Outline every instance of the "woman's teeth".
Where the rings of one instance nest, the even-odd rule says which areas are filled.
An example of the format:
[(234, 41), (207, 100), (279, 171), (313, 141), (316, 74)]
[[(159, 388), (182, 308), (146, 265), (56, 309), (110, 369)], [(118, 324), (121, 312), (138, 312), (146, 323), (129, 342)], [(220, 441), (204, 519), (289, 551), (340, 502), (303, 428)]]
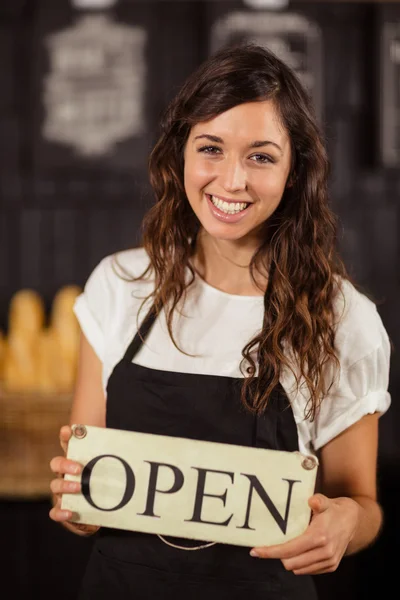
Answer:
[(240, 212), (247, 208), (248, 203), (225, 202), (214, 196), (210, 196), (211, 201), (218, 209), (227, 214), (235, 214)]

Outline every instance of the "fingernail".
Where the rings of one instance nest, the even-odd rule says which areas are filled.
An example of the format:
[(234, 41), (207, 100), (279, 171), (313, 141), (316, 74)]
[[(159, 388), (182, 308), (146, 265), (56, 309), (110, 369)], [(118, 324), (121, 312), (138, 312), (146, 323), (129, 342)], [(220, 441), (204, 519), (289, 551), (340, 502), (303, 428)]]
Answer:
[(255, 550), (251, 550), (250, 552), (250, 556), (255, 557), (259, 557), (259, 555)]
[(80, 470), (80, 466), (76, 465), (74, 465), (70, 467), (70, 472), (76, 474), (78, 474), (79, 473), (81, 469)]
[(70, 491), (77, 491), (79, 490), (80, 484), (76, 482), (68, 482), (67, 485), (67, 489)]
[(62, 517), (66, 519), (70, 519), (72, 515), (73, 514), (69, 511), (62, 511)]

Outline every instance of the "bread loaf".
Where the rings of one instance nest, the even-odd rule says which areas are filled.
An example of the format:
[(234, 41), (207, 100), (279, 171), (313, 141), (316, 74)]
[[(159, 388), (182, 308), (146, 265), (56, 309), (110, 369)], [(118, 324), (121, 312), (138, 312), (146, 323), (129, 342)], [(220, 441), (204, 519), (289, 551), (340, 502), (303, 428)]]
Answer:
[(11, 300), (9, 310), (7, 343), (4, 357), (3, 372), (3, 384), (8, 391), (31, 391), (36, 389), (37, 385), (38, 363), (38, 355), (37, 346), (42, 330), (45, 318), (45, 312), (43, 300), (39, 294), (33, 290), (23, 289), (14, 294)]
[[(75, 383), (78, 359), (79, 341), (79, 324), (73, 312), (73, 306), (76, 298), (81, 292), (81, 287), (69, 285), (61, 288), (55, 296), (52, 304), (48, 327), (45, 324), (45, 309), (41, 296), (33, 290), (24, 289), (17, 292), (11, 299), (9, 313), (9, 328), (7, 340), (0, 340), (0, 379), (2, 372), (4, 388), (12, 392), (30, 392), (57, 393), (72, 392)], [(2, 368), (2, 355), (4, 355)]]
[(42, 328), (45, 320), (45, 310), (42, 298), (38, 292), (30, 289), (21, 289), (12, 296), (10, 304), (8, 319), (8, 332), (22, 331), (29, 338), (35, 337)]
[(4, 361), (6, 349), (6, 341), (5, 336), (1, 330), (0, 333), (0, 382), (3, 380), (4, 376)]
[(48, 336), (48, 345), (54, 348), (52, 356), (57, 358), (57, 364), (53, 366), (53, 372), (56, 389), (61, 392), (71, 391), (75, 383), (78, 359), (79, 341), (80, 330), (78, 322), (73, 311), (73, 307), (76, 297), (82, 292), (80, 287), (72, 285), (68, 285), (60, 289), (55, 296), (52, 306)]

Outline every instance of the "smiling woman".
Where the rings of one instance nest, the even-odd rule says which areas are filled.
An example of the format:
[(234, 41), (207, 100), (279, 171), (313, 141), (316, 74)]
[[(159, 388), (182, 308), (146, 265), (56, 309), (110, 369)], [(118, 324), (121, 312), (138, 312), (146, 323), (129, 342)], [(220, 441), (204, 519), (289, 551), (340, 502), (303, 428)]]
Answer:
[[(328, 204), (328, 159), (310, 100), (293, 72), (267, 49), (252, 44), (225, 48), (204, 62), (188, 79), (167, 109), (161, 123), (161, 134), (149, 159), (149, 173), (156, 201), (143, 220), (143, 246), (105, 257), (91, 274), (74, 307), (82, 330), (80, 365), (70, 422), (221, 443), (227, 445), (247, 446), (318, 455), (321, 464), (320, 487), (309, 499), (312, 519), (304, 534), (280, 545), (249, 549), (228, 544), (202, 543), (135, 532), (71, 523), (72, 512), (61, 509), (61, 494), (82, 492), (79, 482), (72, 489), (62, 475), (82, 472), (82, 466), (59, 455), (50, 465), (58, 477), (51, 483), (55, 501), (49, 516), (81, 536), (98, 532), (81, 591), (81, 599), (184, 599), (316, 600), (312, 575), (336, 570), (343, 557), (369, 546), (378, 536), (382, 520), (376, 485), (379, 416), (388, 409), (389, 340), (375, 305), (356, 289), (336, 251), (336, 220)], [(65, 453), (71, 435), (71, 426), (64, 426), (59, 435)], [(211, 511), (213, 495), (206, 498)]]
[[(208, 121), (199, 123), (192, 127), (184, 152), (184, 179), (186, 193), (190, 204), (203, 228), (211, 237), (232, 242), (239, 240), (247, 246), (256, 249), (259, 245), (262, 235), (262, 226), (275, 210), (279, 204), (286, 186), (291, 164), (291, 152), (289, 135), (279, 122), (279, 116), (272, 100), (238, 105)], [(206, 140), (214, 145), (203, 145)], [(236, 223), (236, 227), (229, 226)]]

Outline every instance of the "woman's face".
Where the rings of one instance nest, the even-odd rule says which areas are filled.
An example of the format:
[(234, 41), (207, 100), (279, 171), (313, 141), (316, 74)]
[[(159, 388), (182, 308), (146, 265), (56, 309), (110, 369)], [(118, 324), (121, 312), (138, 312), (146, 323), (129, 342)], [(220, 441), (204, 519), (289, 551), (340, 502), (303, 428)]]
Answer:
[(204, 229), (215, 238), (223, 240), (242, 240), (256, 236), (262, 225), (271, 215), (280, 203), (289, 175), (291, 163), (291, 150), (289, 136), (281, 124), (272, 100), (240, 104), (206, 122), (199, 123), (192, 128), (184, 151), (184, 184), (187, 197), (192, 208)]

